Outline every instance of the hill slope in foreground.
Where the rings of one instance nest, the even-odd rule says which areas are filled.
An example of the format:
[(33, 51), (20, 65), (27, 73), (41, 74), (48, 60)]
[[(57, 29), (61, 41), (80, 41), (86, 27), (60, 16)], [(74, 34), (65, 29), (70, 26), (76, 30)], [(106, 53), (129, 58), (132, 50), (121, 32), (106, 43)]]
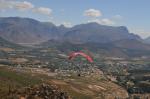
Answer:
[[(56, 77), (58, 76), (52, 77), (54, 76), (49, 77), (45, 75), (41, 74), (32, 73), (26, 69), (25, 68), (22, 70), (27, 70), (23, 73), (17, 70), (16, 68), (0, 67), (0, 81), (1, 79), (0, 86), (0, 97), (6, 98), (9, 99), (9, 98), (12, 99), (11, 97), (19, 97), (17, 98), (25, 97), (25, 99), (28, 99), (30, 96), (30, 99), (54, 99), (50, 97), (56, 97), (56, 99), (103, 99), (114, 99), (118, 97), (119, 98), (126, 98), (128, 97), (128, 93), (121, 87), (109, 81), (103, 77), (103, 74), (100, 78), (94, 77), (96, 76), (86, 77), (79, 77), (75, 76), (65, 77)], [(47, 97), (48, 98), (43, 98), (43, 97)], [(59, 97), (64, 97), (62, 98)]]

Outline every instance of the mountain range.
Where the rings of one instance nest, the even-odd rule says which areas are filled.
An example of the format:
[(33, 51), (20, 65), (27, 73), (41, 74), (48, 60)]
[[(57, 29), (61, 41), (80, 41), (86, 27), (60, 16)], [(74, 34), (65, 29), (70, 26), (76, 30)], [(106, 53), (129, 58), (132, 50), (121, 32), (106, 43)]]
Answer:
[(127, 28), (123, 26), (115, 27), (111, 26), (101, 25), (97, 23), (91, 23), (76, 25), (70, 28), (68, 28), (62, 25), (61, 26), (57, 26), (52, 23), (48, 22), (42, 22), (32, 19), (28, 18), (12, 17), (8, 17), (4, 18), (0, 18), (0, 36), (5, 39), (12, 42), (17, 43), (26, 43), (35, 44), (43, 42), (50, 40), (59, 40), (68, 41), (74, 43), (84, 43), (88, 42), (105, 43), (120, 40), (127, 39), (131, 39), (140, 40), (141, 38), (139, 36), (129, 32)]
[[(52, 23), (48, 22), (41, 22), (34, 19), (29, 18), (11, 17), (1, 17), (0, 20), (0, 41), (4, 41), (3, 40), (7, 41), (8, 46), (11, 43), (24, 45), (27, 44), (36, 45), (34, 44), (44, 47), (55, 47), (59, 50), (63, 51), (72, 50), (79, 50), (85, 48), (87, 48), (93, 52), (98, 52), (111, 55), (115, 55), (119, 57), (124, 56), (124, 57), (129, 56), (137, 56), (150, 55), (150, 46), (148, 43), (144, 43), (149, 40), (144, 40), (139, 36), (135, 34), (129, 32), (127, 28), (124, 26), (111, 26), (101, 25), (97, 23), (89, 23), (77, 25), (74, 26), (69, 28), (64, 26), (64, 25), (57, 26)], [(9, 41), (10, 43), (8, 44)]]
[(12, 42), (17, 43), (31, 43), (29, 44), (33, 43), (36, 44), (34, 43), (39, 43), (53, 38), (57, 38), (59, 32), (58, 31), (57, 27), (54, 25), (50, 23), (46, 23), (37, 21), (33, 19), (25, 18), (13, 17), (10, 17), (6, 18), (0, 18), (0, 36), (5, 39)]

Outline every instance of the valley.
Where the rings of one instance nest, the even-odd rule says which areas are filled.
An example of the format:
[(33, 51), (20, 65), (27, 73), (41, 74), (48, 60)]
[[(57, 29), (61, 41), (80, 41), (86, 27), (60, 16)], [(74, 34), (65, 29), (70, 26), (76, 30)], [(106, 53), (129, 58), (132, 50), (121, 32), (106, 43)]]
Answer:
[[(12, 81), (16, 84), (20, 84), (23, 83), (23, 86), (28, 86), (32, 85), (32, 79), (30, 84), (29, 78), (22, 78), (22, 80), (18, 77), (19, 82), (14, 80), (17, 78), (10, 77), (4, 76), (6, 75), (10, 76), (7, 73), (11, 72), (18, 75), (23, 74), (27, 75), (33, 79), (33, 84), (43, 83), (47, 83), (51, 85), (56, 85), (74, 99), (75, 97), (79, 99), (95, 99), (96, 97), (101, 99), (105, 98), (108, 99), (123, 98), (121, 97), (127, 98), (131, 97), (134, 99), (134, 97), (149, 97), (148, 92), (149, 94), (149, 82), (150, 76), (149, 59), (141, 58), (126, 58), (128, 59), (123, 58), (107, 57), (102, 58), (98, 57), (94, 57), (94, 63), (88, 63), (84, 58), (80, 57), (72, 61), (68, 60), (68, 52), (62, 52), (58, 49), (52, 48), (43, 48), (28, 48), (21, 50), (3, 50), (1, 56), (0, 63), (2, 68), (6, 68), (9, 72), (3, 73), (5, 74), (0, 74), (2, 77), (2, 79), (7, 78), (6, 80), (7, 82)], [(14, 86), (14, 90), (18, 85), (13, 85), (8, 83), (9, 86)], [(8, 90), (6, 86), (4, 87)], [(2, 91), (5, 89), (1, 89)], [(77, 75), (80, 74), (80, 76)]]
[[(127, 28), (123, 26), (117, 27), (110, 26), (100, 25), (96, 23), (91, 23), (78, 25), (71, 28), (67, 28), (63, 26), (56, 26), (52, 24), (48, 23), (43, 23), (29, 18), (25, 18), (12, 17), (8, 18), (0, 18), (0, 78), (1, 79), (0, 86), (0, 97), (4, 97), (4, 99), (15, 97), (22, 98), (31, 97), (34, 99), (46, 97), (60, 97), (57, 99), (126, 99), (149, 99), (150, 97), (150, 45), (137, 35), (128, 32)], [(71, 60), (67, 59), (71, 52), (76, 52), (81, 51), (92, 57), (93, 63), (88, 62), (84, 57), (79, 56)], [(93, 31), (96, 34), (92, 34)], [(114, 35), (113, 39), (111, 35)], [(5, 28), (1, 28), (5, 26)], [(39, 90), (43, 90), (42, 92)]]

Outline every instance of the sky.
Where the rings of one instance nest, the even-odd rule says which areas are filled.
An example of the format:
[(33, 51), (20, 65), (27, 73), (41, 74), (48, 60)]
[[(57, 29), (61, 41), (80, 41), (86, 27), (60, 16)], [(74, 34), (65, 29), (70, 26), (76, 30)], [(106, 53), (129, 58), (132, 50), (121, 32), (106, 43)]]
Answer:
[(36, 19), (40, 21), (48, 22), (52, 22), (57, 25), (63, 24), (67, 27), (71, 27), (75, 25), (80, 24), (91, 22), (96, 22), (100, 24), (114, 26), (126, 26), (129, 30), (129, 32), (134, 33), (139, 35), (143, 38), (150, 36), (150, 27), (149, 29), (150, 23), (150, 19), (149, 21), (150, 15), (150, 0), (0, 0), (0, 17), (17, 17), (15, 16), (23, 17), (27, 17)]

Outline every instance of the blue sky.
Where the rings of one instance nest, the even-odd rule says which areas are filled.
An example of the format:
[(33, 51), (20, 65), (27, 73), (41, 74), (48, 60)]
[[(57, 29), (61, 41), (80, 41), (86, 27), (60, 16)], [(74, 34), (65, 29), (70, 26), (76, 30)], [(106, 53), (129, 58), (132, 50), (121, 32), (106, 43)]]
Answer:
[(150, 0), (0, 0), (0, 17), (16, 16), (33, 18), (42, 21), (47, 21), (52, 22), (57, 25), (63, 24), (69, 27), (78, 24), (90, 22), (97, 22), (100, 24), (116, 26), (127, 26), (130, 32), (136, 33), (137, 34), (144, 38), (150, 36), (150, 27), (149, 29), (150, 23), (150, 19), (149, 21), (150, 15)]

